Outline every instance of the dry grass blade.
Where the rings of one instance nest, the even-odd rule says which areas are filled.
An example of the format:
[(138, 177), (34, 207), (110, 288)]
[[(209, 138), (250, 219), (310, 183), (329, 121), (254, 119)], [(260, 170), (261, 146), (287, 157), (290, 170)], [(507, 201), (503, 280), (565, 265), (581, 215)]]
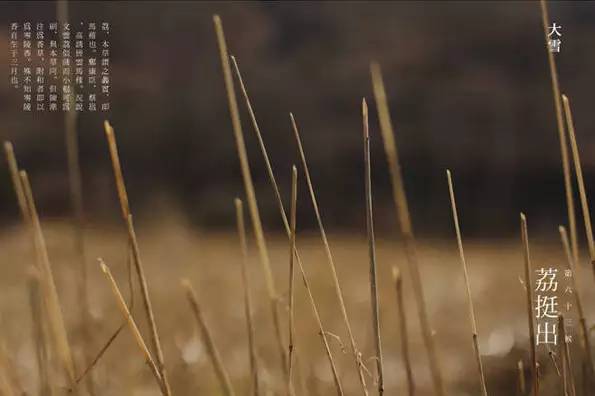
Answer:
[(38, 368), (39, 382), (39, 393), (43, 395), (52, 396), (52, 388), (50, 383), (49, 368), (49, 359), (47, 347), (47, 338), (43, 320), (44, 314), (42, 307), (42, 298), (39, 272), (34, 266), (30, 271), (28, 283), (29, 287), (29, 301), (31, 309), (31, 315), (33, 335), (35, 346), (36, 356)]
[(571, 179), (571, 174), (568, 155), (568, 150), (564, 125), (560, 92), (557, 68), (554, 53), (550, 51), (548, 42), (549, 40), (548, 35), (549, 19), (546, 1), (540, 0), (540, 4), (545, 44), (550, 72), (552, 91), (553, 93), (558, 134), (561, 153), (566, 201), (568, 220), (568, 224), (570, 232), (570, 239), (574, 260), (578, 262), (578, 247), (574, 198)]
[(324, 246), (328, 264), (331, 270), (332, 277), (336, 295), (338, 299), (341, 313), (344, 324), (347, 330), (350, 342), (351, 350), (353, 354), (363, 393), (367, 395), (368, 393), (363, 372), (363, 364), (361, 360), (361, 354), (357, 348), (347, 313), (343, 295), (336, 269), (322, 220), (306, 159), (298, 129), (294, 116), (290, 112), (290, 117), (293, 130), (306, 179), (310, 196), (316, 217), (318, 226)]
[(252, 179), (239, 113), (237, 101), (236, 99), (228, 52), (221, 20), (217, 14), (213, 17), (224, 78), (225, 87), (227, 94), (230, 113), (236, 146), (240, 163), (248, 206), (255, 236), (261, 264), (264, 272), (269, 301), (273, 317), (276, 337), (280, 355), (281, 363), (285, 374), (287, 374), (287, 359), (285, 355), (285, 349), (281, 333), (281, 322), (278, 309), (278, 297), (270, 264), (270, 260), (267, 248)]
[(102, 259), (98, 259), (102, 270), (106, 276), (109, 282), (114, 295), (118, 303), (119, 308), (126, 320), (137, 344), (144, 357), (146, 362), (155, 378), (162, 393), (165, 396), (167, 395), (163, 381), (158, 368), (152, 357), (134, 320), (123, 297), (115, 280), (113, 277), (109, 268)]
[(129, 215), (127, 221), (129, 237), (132, 244), (132, 250), (134, 257), (133, 261), (139, 281), (144, 309), (149, 323), (151, 344), (155, 352), (157, 359), (157, 366), (162, 380), (166, 396), (171, 396), (171, 389), (167, 377), (163, 353), (151, 301), (143, 265), (141, 259), (137, 240), (132, 219), (132, 215)]
[(578, 287), (578, 284), (576, 280), (578, 276), (578, 269), (571, 252), (567, 234), (565, 229), (563, 226), (559, 226), (559, 230), (563, 247), (567, 258), (567, 269), (571, 271), (571, 275), (572, 287), (574, 291), (575, 303), (579, 317), (580, 331), (586, 355), (587, 365), (591, 374), (595, 373), (594, 370), (593, 358), (589, 333), (581, 297), (581, 292)]
[(288, 356), (288, 395), (291, 391), (292, 375), (293, 362), (295, 343), (294, 314), (294, 256), (296, 236), (296, 219), (297, 197), (297, 170), (295, 166), (292, 166), (291, 191), (290, 222), (291, 235), (290, 239), (289, 260), (289, 333)]
[(533, 395), (537, 396), (539, 392), (538, 385), (538, 367), (536, 351), (535, 329), (534, 328), (533, 311), (534, 303), (533, 305), (532, 287), (531, 264), (529, 247), (527, 223), (525, 215), (522, 212), (520, 215), (521, 237), (523, 248), (525, 283), (528, 324), (529, 330), (529, 337), (531, 356), (532, 391)]
[(186, 292), (186, 296), (189, 302), (200, 330), (203, 341), (206, 347), (216, 373), (221, 385), (223, 392), (226, 396), (231, 396), (235, 395), (228, 372), (224, 366), (219, 352), (213, 340), (212, 334), (203, 316), (202, 311), (197, 299), (196, 294), (191, 284), (188, 280), (184, 279), (181, 283)]
[[(45, 395), (51, 395), (51, 387), (49, 383), (48, 368), (48, 347), (47, 338), (43, 327), (43, 314), (41, 288), (39, 276), (39, 271), (34, 267), (30, 282), (30, 300), (32, 315), (33, 332), (35, 341), (40, 387), (40, 392)], [(5, 141), (4, 147), (8, 165), (22, 220), (28, 229), (32, 245), (36, 245), (34, 233), (32, 227), (31, 216), (27, 201), (19, 173), (19, 170), (13, 146), (11, 142)]]
[[(586, 236), (592, 268), (595, 276), (595, 244), (593, 238), (593, 234), (588, 201), (582, 170), (580, 156), (576, 139), (573, 117), (568, 97), (564, 95), (562, 95), (568, 130), (575, 169), (577, 182), (585, 228)], [(578, 262), (576, 257), (573, 256), (575, 262)]]
[[(106, 135), (118, 193), (122, 216), (126, 223), (129, 211), (127, 194), (125, 189), (114, 131), (108, 121), (104, 121), (104, 128)], [(86, 377), (91, 371), (109, 348), (121, 332), (127, 325), (125, 320), (103, 345), (95, 356), (90, 362), (85, 369), (77, 379), (77, 383)], [(128, 305), (130, 311), (134, 305), (134, 292), (132, 274), (132, 267), (133, 253), (129, 242), (129, 248), (127, 265), (128, 271), (128, 282), (130, 297), (130, 301)]]
[(371, 63), (371, 70), (372, 83), (384, 146), (390, 173), (394, 201), (397, 212), (397, 218), (403, 240), (412, 280), (412, 286), (421, 327), (422, 334), (428, 357), (434, 390), (438, 396), (444, 396), (445, 391), (431, 328), (428, 317), (419, 267), (415, 242), (399, 160), (385, 89), (380, 67), (377, 63)]
[[(246, 89), (238, 66), (235, 57), (231, 56), (239, 83), (247, 106), (265, 163), (270, 183), (272, 185), (281, 216), (288, 238), (292, 235), (289, 223), (279, 189), (263, 139)], [(303, 282), (319, 329), (319, 334), (322, 340), (326, 355), (330, 365), (336, 390), (338, 395), (342, 395), (343, 391), (334, 360), (329, 345), (327, 335), (322, 323), (317, 306), (310, 287), (307, 275), (303, 267), (301, 259), (296, 245), (294, 250), (295, 258), (301, 273)]]
[[(133, 263), (139, 280), (144, 309), (149, 324), (151, 345), (156, 355), (157, 365), (160, 375), (163, 380), (164, 389), (167, 395), (171, 395), (171, 389), (166, 371), (162, 349), (148, 289), (148, 285), (145, 276), (135, 232), (130, 211), (129, 202), (122, 171), (114, 131), (109, 123), (105, 120), (104, 127), (108, 142), (121, 209), (122, 215), (127, 225), (129, 244), (129, 259), (128, 264)], [(131, 307), (133, 293), (131, 269), (129, 266), (129, 286), (131, 294)]]
[[(128, 196), (125, 184), (120, 161), (116, 139), (114, 130), (108, 121), (104, 121), (104, 128), (108, 144), (116, 186), (123, 221), (127, 224), (130, 211)], [(128, 268), (128, 278), (130, 297), (129, 308), (131, 311), (134, 304), (134, 292), (132, 272), (132, 263), (134, 259), (131, 245), (132, 241), (129, 240), (127, 268)]]
[(473, 302), (467, 266), (463, 247), (457, 208), (452, 178), (450, 170), (446, 170), (453, 218), (455, 228), (458, 248), (466, 286), (466, 290), (469, 310), (469, 316), (472, 328), (472, 337), (477, 367), (480, 380), (481, 391), (484, 396), (487, 396), (487, 389), (484, 370), (479, 349), (477, 324)]
[(242, 252), (241, 267), (242, 278), (244, 289), (244, 306), (247, 325), (249, 352), (250, 373), (251, 373), (253, 391), (252, 394), (256, 396), (260, 395), (260, 390), (258, 364), (258, 359), (256, 351), (254, 322), (252, 312), (252, 300), (250, 283), (247, 268), (247, 263), (248, 257), (246, 231), (244, 219), (243, 206), (242, 201), (236, 197), (235, 202), (237, 225), (241, 254)]
[(60, 359), (68, 381), (74, 394), (78, 394), (75, 378), (75, 367), (67, 335), (66, 328), (52, 272), (46, 245), (28, 177), (26, 171), (20, 171), (19, 174), (29, 214), (30, 228), (34, 235), (34, 241), (41, 281), (44, 303), (47, 312), (47, 316), (53, 340), (55, 344), (56, 352)]
[(365, 183), (366, 215), (366, 224), (368, 244), (368, 249), (370, 265), (369, 271), (370, 275), (371, 309), (372, 309), (372, 323), (376, 356), (378, 383), (378, 391), (379, 395), (383, 395), (384, 391), (384, 377), (383, 358), (380, 331), (379, 309), (377, 285), (377, 269), (374, 228), (372, 195), (371, 176), (370, 139), (369, 134), (368, 107), (365, 98), (362, 98), (362, 105), (363, 133), (364, 145)]
[(406, 315), (403, 295), (402, 278), (399, 269), (394, 265), (392, 269), (393, 280), (395, 284), (397, 300), (397, 306), (399, 322), (401, 349), (404, 365), (406, 377), (407, 395), (411, 396), (415, 395), (415, 389), (412, 366), (409, 351), (409, 346)]

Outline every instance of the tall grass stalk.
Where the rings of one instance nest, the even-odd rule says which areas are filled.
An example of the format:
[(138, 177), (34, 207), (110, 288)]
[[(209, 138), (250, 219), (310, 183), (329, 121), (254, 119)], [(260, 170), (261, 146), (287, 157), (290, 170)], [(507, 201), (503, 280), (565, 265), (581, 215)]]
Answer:
[(134, 258), (133, 262), (135, 265), (137, 276), (139, 280), (143, 305), (148, 322), (150, 331), (150, 339), (157, 358), (156, 364), (163, 382), (164, 391), (166, 396), (171, 396), (171, 390), (166, 371), (163, 352), (152, 305), (148, 288), (148, 285), (144, 271), (144, 267), (141, 259), (136, 235), (133, 224), (132, 215), (129, 215), (127, 223), (129, 236), (131, 243)]
[(369, 133), (368, 106), (364, 97), (362, 100), (362, 113), (364, 149), (365, 183), (366, 217), (366, 225), (368, 245), (369, 261), (369, 276), (371, 299), (372, 321), (372, 325), (374, 337), (374, 344), (376, 356), (376, 363), (378, 382), (378, 395), (384, 395), (384, 375), (382, 345), (381, 341), (379, 311), (377, 276), (377, 265), (375, 241), (374, 229), (373, 208), (371, 176), (370, 139)]
[[(273, 189), (285, 230), (290, 240), (292, 234), (280, 192), (272, 167), (269, 156), (260, 131), (250, 99), (245, 86), (235, 57), (231, 56), (237, 78), (248, 109), (266, 167), (269, 180)], [(317, 323), (324, 348), (332, 372), (335, 389), (338, 395), (343, 395), (342, 387), (336, 367), (328, 342), (327, 333), (324, 328), (321, 319), (317, 305), (312, 293), (307, 275), (305, 271), (296, 245), (294, 247), (295, 259), (298, 265), (311, 307)]]
[(287, 375), (287, 359), (281, 329), (281, 321), (278, 306), (279, 298), (276, 289), (262, 224), (260, 216), (246, 149), (235, 92), (228, 51), (221, 19), (217, 14), (213, 18), (219, 51), (231, 119), (244, 185), (248, 206), (260, 259), (264, 274), (270, 307), (272, 313), (277, 345), (284, 374)]
[(182, 282), (182, 286), (186, 292), (186, 296), (190, 304), (193, 313), (199, 327), (202, 338), (220, 383), (225, 396), (234, 396), (235, 394), (230, 379), (230, 377), (222, 361), (220, 353), (213, 340), (212, 333), (205, 320), (195, 292), (191, 284), (188, 280), (184, 279)]
[(578, 246), (576, 220), (573, 190), (572, 185), (567, 143), (564, 125), (559, 81), (555, 57), (553, 52), (549, 49), (549, 37), (548, 32), (549, 26), (549, 19), (547, 5), (545, 0), (540, 0), (540, 5), (544, 38), (544, 43), (547, 54), (550, 73), (551, 84), (554, 101), (555, 110), (561, 157), (563, 171), (564, 185), (566, 200), (567, 212), (571, 246), (575, 262), (578, 262)]
[(531, 360), (532, 392), (533, 396), (538, 396), (539, 392), (538, 371), (538, 366), (536, 348), (535, 332), (533, 314), (533, 304), (531, 266), (530, 252), (529, 247), (527, 222), (526, 217), (522, 212), (520, 215), (521, 239), (523, 248), (524, 266), (526, 301), (526, 305), (528, 321)]
[(336, 295), (338, 299), (341, 315), (348, 334), (351, 350), (356, 366), (362, 391), (364, 395), (368, 395), (364, 374), (363, 363), (361, 358), (361, 354), (357, 347), (350, 323), (348, 317), (343, 295), (337, 273), (336, 268), (322, 220), (315, 193), (302, 144), (299, 132), (294, 116), (290, 112), (290, 117), (291, 123), (303, 168), (311, 200), (315, 213), (318, 226), (325, 250), (327, 261), (330, 268)]
[(392, 271), (393, 279), (395, 286), (396, 292), (397, 310), (399, 323), (400, 337), (401, 351), (405, 370), (406, 380), (407, 395), (411, 396), (415, 396), (415, 386), (413, 378), (413, 372), (409, 349), (409, 344), (407, 327), (407, 323), (403, 293), (402, 277), (399, 269), (395, 266), (393, 266)]
[[(579, 193), (585, 229), (586, 237), (590, 258), (592, 269), (595, 276), (595, 243), (593, 237), (593, 233), (591, 221), (590, 212), (581, 164), (580, 155), (576, 138), (573, 117), (568, 97), (566, 95), (562, 95), (570, 142)], [(578, 263), (576, 257), (574, 257), (574, 261)]]
[(162, 394), (165, 396), (167, 395), (167, 391), (157, 365), (153, 359), (151, 354), (126, 303), (118, 286), (107, 264), (100, 258), (99, 261), (102, 271), (106, 276), (110, 284), (113, 293), (116, 299), (119, 308), (125, 318), (137, 344), (145, 360), (157, 382)]
[[(146, 279), (134, 228), (127, 192), (122, 171), (113, 127), (105, 120), (104, 127), (107, 139), (115, 177), (122, 215), (125, 221), (127, 226), (129, 246), (129, 261), (134, 265), (140, 285), (143, 306), (149, 325), (151, 346), (156, 356), (156, 364), (163, 382), (163, 386), (167, 396), (171, 396), (171, 390), (165, 366), (163, 353), (148, 288), (148, 284)], [(129, 269), (129, 278), (131, 297), (133, 289), (131, 272)]]
[(466, 288), (470, 320), (472, 329), (472, 339), (480, 383), (482, 395), (487, 396), (487, 389), (485, 375), (480, 353), (479, 346), (477, 323), (473, 302), (466, 260), (463, 247), (457, 208), (452, 177), (450, 170), (446, 170), (451, 206), (457, 241), (460, 259), (463, 271)]
[(291, 234), (289, 250), (289, 327), (288, 360), (288, 394), (291, 394), (292, 380), (292, 373), (294, 356), (295, 340), (294, 315), (294, 256), (296, 236), (296, 221), (297, 199), (297, 169), (294, 164), (292, 167), (291, 188), (290, 222)]
[(397, 219), (404, 245), (409, 268), (422, 335), (427, 352), (431, 376), (436, 395), (445, 396), (445, 390), (431, 327), (428, 316), (419, 266), (417, 251), (401, 170), (395, 138), (387, 100), (385, 88), (380, 67), (377, 63), (372, 63), (370, 67), (374, 94), (380, 123), (380, 127), (390, 174), (394, 201), (397, 213)]
[(236, 219), (240, 248), (242, 257), (241, 262), (241, 268), (242, 280), (244, 288), (244, 307), (247, 326), (249, 353), (249, 359), (251, 378), (253, 390), (252, 395), (257, 396), (260, 394), (259, 374), (258, 365), (258, 358), (256, 350), (255, 339), (256, 335), (253, 316), (251, 289), (251, 285), (247, 267), (248, 256), (246, 230), (244, 219), (243, 202), (237, 197), (234, 201), (236, 212)]
[(61, 362), (67, 380), (71, 388), (71, 392), (76, 395), (78, 391), (76, 382), (75, 367), (72, 353), (68, 339), (65, 323), (53, 275), (45, 241), (27, 173), (21, 170), (19, 174), (29, 214), (29, 226), (33, 233), (33, 237), (35, 245), (35, 249), (42, 288), (44, 306), (46, 310), (51, 334), (54, 343), (55, 351)]

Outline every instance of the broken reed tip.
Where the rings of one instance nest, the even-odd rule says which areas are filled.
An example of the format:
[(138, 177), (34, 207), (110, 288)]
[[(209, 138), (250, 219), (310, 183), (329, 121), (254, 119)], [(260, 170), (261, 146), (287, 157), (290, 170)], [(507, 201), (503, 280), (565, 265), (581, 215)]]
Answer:
[(565, 94), (561, 94), (562, 100), (566, 103), (564, 104), (569, 104), (569, 100), (568, 98)]
[(237, 209), (238, 208), (242, 206), (242, 200), (240, 198), (236, 197), (235, 199), (234, 197), (234, 203)]
[(526, 222), (526, 217), (524, 213), (522, 212), (520, 212), (520, 219), (524, 222)]
[(292, 164), (292, 174), (297, 174), (297, 168), (295, 164)]
[(7, 152), (13, 152), (13, 146), (11, 142), (9, 141), (5, 141), (4, 143), (4, 147)]
[(235, 56), (230, 54), (229, 56), (233, 63), (234, 62), (235, 64), (236, 60)]
[(368, 109), (367, 102), (365, 98), (366, 97), (362, 98), (362, 111), (366, 116), (368, 112)]
[(216, 25), (221, 25), (221, 19), (219, 15), (218, 14), (214, 14), (213, 16), (213, 20)]
[(560, 233), (565, 233), (566, 231), (565, 227), (561, 225), (560, 226), (559, 224), (558, 229)]
[(450, 179), (452, 175), (450, 170), (447, 168), (446, 171), (447, 177)]

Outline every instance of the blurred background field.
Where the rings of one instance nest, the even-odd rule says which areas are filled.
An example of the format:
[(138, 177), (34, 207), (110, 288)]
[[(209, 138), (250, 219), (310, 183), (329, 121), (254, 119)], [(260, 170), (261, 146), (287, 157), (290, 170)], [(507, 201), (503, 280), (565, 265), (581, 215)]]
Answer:
[[(240, 394), (248, 392), (248, 354), (239, 263), (240, 253), (236, 236), (228, 233), (198, 232), (178, 216), (139, 225), (139, 239), (163, 342), (174, 394), (221, 394), (180, 285), (180, 278), (187, 277), (193, 281), (225, 363)], [(466, 251), (479, 326), (480, 342), (490, 395), (515, 395), (518, 387), (517, 360), (522, 359), (528, 364), (528, 335), (524, 292), (522, 284), (522, 251), (517, 240), (482, 241), (466, 240)], [(446, 383), (451, 395), (479, 395), (462, 275), (455, 242), (450, 240), (428, 240), (420, 244), (420, 258), (431, 320)], [(404, 273), (406, 308), (415, 381), (419, 395), (433, 395), (405, 259), (401, 247), (390, 235), (380, 235), (378, 245), (381, 330), (383, 336), (387, 394), (405, 394), (405, 380), (399, 338), (395, 290), (390, 274), (392, 265), (398, 265)], [(24, 373), (35, 373), (35, 358), (32, 339), (26, 336), (30, 325), (27, 292), (23, 285), (27, 269), (28, 236), (14, 228), (2, 233), (3, 268), (1, 309), (3, 342), (14, 357), (23, 379), (30, 387), (34, 382)], [(367, 365), (373, 372), (373, 348), (370, 321), (367, 244), (364, 235), (335, 233), (329, 236), (355, 335)], [(358, 394), (359, 387), (350, 354), (341, 348), (347, 348), (347, 336), (340, 318), (322, 245), (317, 234), (297, 235), (300, 252), (327, 330), (340, 337), (343, 344), (331, 337), (331, 344), (347, 394)], [(125, 330), (94, 370), (102, 395), (158, 395), (159, 391), (137, 350), (131, 335)], [(309, 376), (309, 394), (327, 395), (333, 393), (331, 374), (301, 282), (297, 282), (296, 297), (297, 348), (302, 372)], [(261, 269), (255, 248), (251, 248), (249, 264), (257, 307), (255, 311), (258, 351), (261, 358), (262, 380), (270, 394), (283, 394), (284, 390), (268, 307)], [(45, 230), (67, 321), (71, 326), (74, 345), (81, 341), (77, 328), (79, 304), (73, 286), (76, 279), (69, 224), (49, 222)], [(121, 320), (107, 283), (94, 259), (90, 264), (91, 308), (94, 324), (94, 351), (114, 332)], [(98, 227), (88, 230), (89, 257), (102, 257), (110, 264), (126, 294), (126, 235), (123, 229)], [(287, 304), (287, 245), (284, 235), (271, 235), (269, 246), (277, 283), (283, 293), (281, 302)], [(534, 263), (547, 267), (559, 265), (563, 260), (558, 241), (531, 240)], [(540, 348), (543, 395), (559, 395), (559, 380), (544, 348)], [(579, 280), (585, 302), (595, 298), (589, 268), (582, 265)], [(575, 324), (569, 331), (575, 338), (571, 349), (578, 366), (582, 352), (578, 346), (578, 319), (571, 314)], [(141, 319), (142, 311), (138, 302), (136, 312)], [(595, 314), (589, 303), (588, 318)], [(579, 389), (583, 385), (577, 375)]]

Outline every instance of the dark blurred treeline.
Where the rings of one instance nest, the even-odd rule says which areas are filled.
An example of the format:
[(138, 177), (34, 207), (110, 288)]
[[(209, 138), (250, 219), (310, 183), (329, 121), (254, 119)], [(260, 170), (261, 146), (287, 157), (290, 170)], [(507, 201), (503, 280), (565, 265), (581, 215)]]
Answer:
[[(527, 211), (533, 225), (554, 234), (556, 225), (564, 221), (564, 199), (557, 132), (538, 2), (150, 2), (69, 2), (70, 21), (107, 21), (111, 22), (112, 108), (109, 118), (116, 130), (133, 209), (140, 216), (156, 216), (158, 205), (179, 207), (193, 224), (201, 226), (227, 226), (233, 223), (232, 199), (243, 191), (212, 23), (213, 12), (222, 15), (230, 52), (237, 57), (283, 190), (287, 196), (290, 165), (298, 160), (288, 118), (290, 110), (297, 116), (326, 223), (334, 229), (364, 229), (363, 167), (360, 103), (364, 95), (370, 103), (375, 202), (378, 228), (394, 228), (394, 209), (369, 79), (369, 61), (375, 59), (382, 65), (416, 230), (429, 235), (450, 235), (452, 229), (444, 169), (453, 169), (464, 233), (484, 237), (516, 233), (519, 210)], [(68, 216), (69, 209), (63, 114), (26, 114), (20, 111), (19, 96), (5, 83), (0, 88), (0, 138), (13, 140), (21, 165), (29, 170), (41, 210), (48, 216)], [(562, 88), (572, 100), (588, 189), (595, 179), (593, 89), (595, 78), (595, 4), (586, 2), (550, 3), (550, 18), (562, 27), (562, 51), (556, 55)], [(93, 221), (117, 220), (117, 203), (100, 114), (84, 113), (79, 118), (80, 147), (87, 215)], [(55, 20), (55, 2), (1, 2), (1, 60), (0, 75), (8, 76), (8, 22)], [(257, 193), (267, 229), (280, 227), (279, 216), (247, 113), (240, 103)], [(17, 220), (17, 212), (6, 166), (0, 167), (0, 216), (6, 221)], [(311, 208), (302, 184), (300, 223), (305, 228), (314, 224)]]

